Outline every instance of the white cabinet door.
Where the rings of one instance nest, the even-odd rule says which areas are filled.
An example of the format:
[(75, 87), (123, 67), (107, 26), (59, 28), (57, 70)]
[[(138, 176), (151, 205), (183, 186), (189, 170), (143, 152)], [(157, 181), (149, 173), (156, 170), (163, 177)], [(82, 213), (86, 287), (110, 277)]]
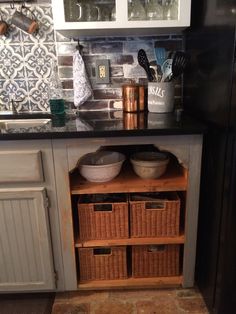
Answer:
[(0, 291), (6, 292), (9, 291), (26, 291), (51, 290), (55, 288), (55, 278), (51, 246), (51, 241), (48, 216), (48, 210), (46, 193), (44, 188), (9, 188), (7, 189), (0, 189)]
[[(54, 24), (55, 29), (70, 37), (81, 34), (88, 35), (100, 35), (98, 34), (108, 35), (151, 34), (159, 32), (166, 32), (171, 31), (175, 28), (183, 29), (190, 26), (191, 4), (191, 0), (155, 0), (150, 4), (151, 0), (95, 0), (87, 1), (83, 0), (79, 1), (75, 0), (52, 0), (52, 4)], [(144, 9), (142, 17), (136, 18), (137, 8), (137, 1), (139, 1)], [(154, 14), (157, 10), (161, 11), (159, 15)], [(131, 12), (134, 11), (135, 15)]]

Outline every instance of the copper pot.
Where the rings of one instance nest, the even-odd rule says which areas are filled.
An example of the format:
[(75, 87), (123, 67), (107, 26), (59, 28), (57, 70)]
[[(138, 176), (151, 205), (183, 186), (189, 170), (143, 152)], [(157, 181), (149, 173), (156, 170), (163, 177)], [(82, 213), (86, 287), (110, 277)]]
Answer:
[(143, 85), (135, 84), (126, 84), (122, 86), (123, 110), (126, 112), (135, 112), (144, 111), (145, 105), (145, 89)]

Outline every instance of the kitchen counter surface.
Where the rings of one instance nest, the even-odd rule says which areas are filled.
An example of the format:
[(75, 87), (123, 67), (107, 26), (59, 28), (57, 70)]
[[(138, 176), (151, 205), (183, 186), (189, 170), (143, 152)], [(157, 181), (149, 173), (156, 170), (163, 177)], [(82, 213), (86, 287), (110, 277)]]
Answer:
[(68, 115), (62, 118), (55, 117), (48, 114), (24, 114), (0, 116), (0, 120), (5, 120), (45, 118), (50, 119), (45, 125), (29, 127), (10, 127), (6, 128), (0, 121), (0, 140), (42, 139), (71, 138), (84, 138), (107, 137), (134, 136), (174, 135), (201, 134), (206, 131), (206, 126), (193, 118), (184, 114), (179, 118), (173, 113), (164, 114), (152, 113), (124, 113), (121, 111), (113, 111), (109, 112), (82, 112), (72, 115)]

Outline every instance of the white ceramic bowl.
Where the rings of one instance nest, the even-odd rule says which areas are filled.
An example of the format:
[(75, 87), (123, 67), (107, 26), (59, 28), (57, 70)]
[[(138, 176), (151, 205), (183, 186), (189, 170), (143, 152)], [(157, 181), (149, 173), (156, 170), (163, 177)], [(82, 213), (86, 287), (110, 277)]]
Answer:
[(89, 153), (85, 155), (79, 160), (78, 165), (79, 170), (81, 175), (89, 181), (92, 182), (106, 182), (111, 180), (116, 177), (119, 173), (121, 169), (123, 163), (126, 157), (121, 153), (109, 151), (99, 151), (97, 152)]
[(169, 159), (167, 154), (160, 152), (140, 152), (131, 156), (130, 160), (132, 164), (134, 172), (140, 177), (144, 179), (154, 179), (158, 178), (164, 174), (166, 170), (167, 166), (169, 162)]

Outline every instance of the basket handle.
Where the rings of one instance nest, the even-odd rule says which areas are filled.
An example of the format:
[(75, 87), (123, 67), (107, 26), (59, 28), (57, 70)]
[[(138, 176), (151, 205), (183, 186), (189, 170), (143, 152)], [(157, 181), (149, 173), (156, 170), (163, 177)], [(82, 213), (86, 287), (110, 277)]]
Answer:
[(111, 248), (96, 248), (94, 249), (93, 250), (93, 255), (111, 255)]
[(112, 204), (95, 204), (94, 207), (94, 211), (96, 212), (101, 211), (112, 212), (113, 206), (112, 208)]
[(165, 210), (166, 208), (166, 202), (164, 201), (153, 201), (155, 202), (151, 201), (153, 202), (146, 202), (145, 205), (145, 209), (148, 210)]

